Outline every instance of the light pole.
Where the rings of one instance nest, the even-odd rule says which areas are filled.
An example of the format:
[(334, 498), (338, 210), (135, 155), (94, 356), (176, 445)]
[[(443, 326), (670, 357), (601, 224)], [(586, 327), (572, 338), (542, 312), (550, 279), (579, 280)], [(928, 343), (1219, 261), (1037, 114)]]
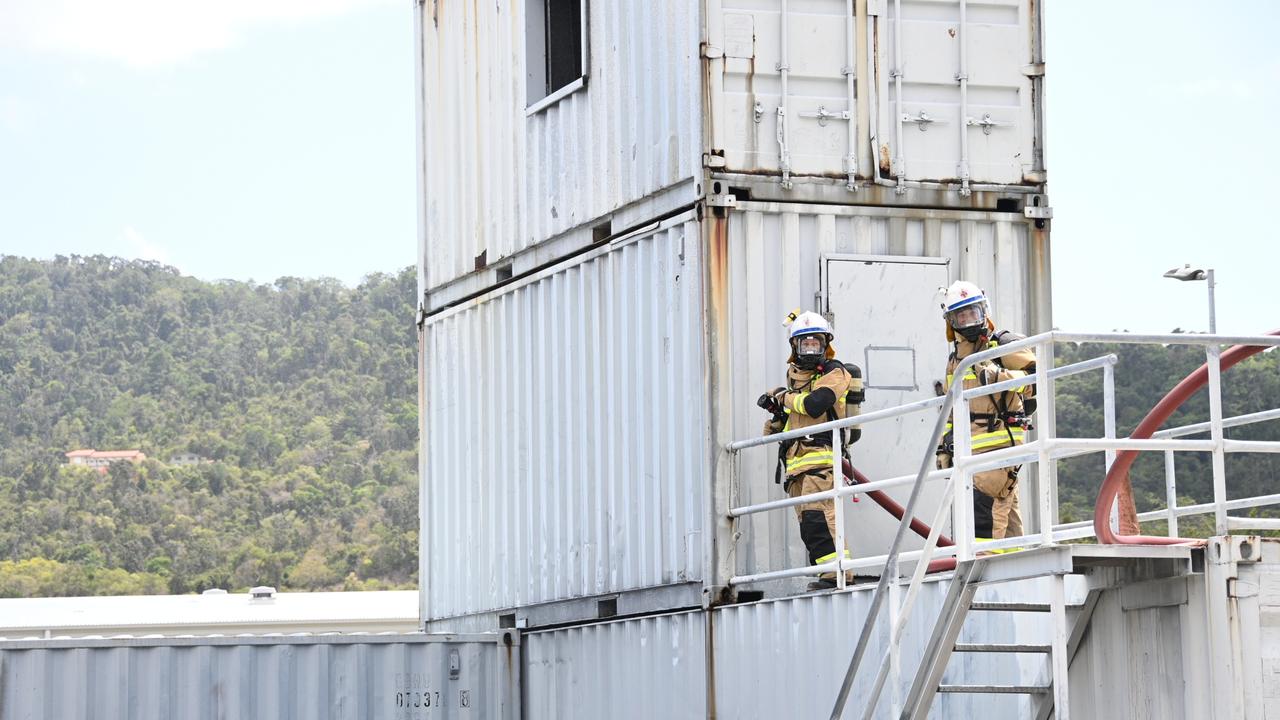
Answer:
[(1180, 268), (1175, 268), (1164, 273), (1163, 277), (1175, 279), (1181, 281), (1194, 281), (1207, 280), (1208, 290), (1209, 320), (1209, 334), (1216, 334), (1216, 316), (1214, 291), (1215, 289), (1214, 272), (1212, 268), (1205, 269), (1193, 268), (1187, 264)]

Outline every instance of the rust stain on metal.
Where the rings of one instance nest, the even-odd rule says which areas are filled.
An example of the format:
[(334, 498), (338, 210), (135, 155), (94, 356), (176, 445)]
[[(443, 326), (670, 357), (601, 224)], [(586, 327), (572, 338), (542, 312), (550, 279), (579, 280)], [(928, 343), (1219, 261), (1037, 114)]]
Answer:
[(955, 28), (950, 26), (947, 30), (948, 34), (951, 38), (955, 38), (957, 33)]
[(727, 215), (722, 216), (723, 208), (714, 208), (709, 219), (708, 252), (708, 264), (709, 298), (711, 305), (713, 322), (717, 323), (713, 330), (713, 336), (725, 337), (728, 325), (727, 305), (729, 288), (728, 234), (729, 222)]
[(891, 173), (891, 168), (890, 147), (886, 144), (881, 144), (879, 148), (879, 165), (881, 174), (887, 176)]

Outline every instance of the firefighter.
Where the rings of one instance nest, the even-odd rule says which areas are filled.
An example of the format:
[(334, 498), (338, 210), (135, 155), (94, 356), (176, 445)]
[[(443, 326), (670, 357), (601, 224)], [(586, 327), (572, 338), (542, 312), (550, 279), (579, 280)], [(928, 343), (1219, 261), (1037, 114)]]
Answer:
[[(765, 435), (799, 429), (858, 414), (864, 395), (861, 370), (855, 365), (840, 363), (832, 343), (834, 336), (827, 321), (816, 312), (791, 313), (790, 350), (787, 384), (761, 396), (757, 403), (772, 414), (765, 426)], [(785, 490), (792, 497), (830, 490), (834, 487), (832, 437), (830, 431), (779, 443), (778, 481), (785, 467)], [(827, 499), (796, 506), (800, 531), (811, 565), (835, 561), (835, 500)], [(808, 588), (815, 590), (835, 588), (835, 573), (824, 573)], [(842, 437), (842, 455), (861, 434), (858, 428), (846, 428)], [(850, 557), (846, 547), (843, 556)]]
[[(958, 281), (945, 290), (943, 306), (947, 340), (953, 343), (946, 370), (947, 387), (951, 384), (956, 367), (969, 355), (1021, 339), (1022, 335), (1006, 331), (997, 332), (990, 316), (989, 303), (983, 291), (972, 282)], [(1022, 387), (976, 398), (970, 404), (970, 433), (972, 454), (979, 454), (1024, 443), (1025, 430), (1031, 429), (1027, 417), (1034, 409), (1034, 386), (1030, 384)], [(1019, 508), (1017, 485), (1020, 466), (978, 472), (973, 476), (975, 536), (979, 541), (1019, 536), (1024, 533)], [(1006, 354), (994, 361), (984, 361), (965, 371), (963, 385), (965, 389), (988, 385), (1022, 376), (1035, 371), (1034, 354), (1030, 349)], [(938, 449), (938, 467), (951, 467), (954, 446), (952, 425), (949, 421), (942, 444)]]

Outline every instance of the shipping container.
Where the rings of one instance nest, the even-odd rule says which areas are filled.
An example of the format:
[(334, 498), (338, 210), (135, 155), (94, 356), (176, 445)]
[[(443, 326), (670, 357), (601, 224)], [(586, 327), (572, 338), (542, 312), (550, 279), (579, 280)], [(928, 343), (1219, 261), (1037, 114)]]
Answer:
[[(528, 633), (524, 636), (525, 717), (532, 718), (729, 717), (733, 718), (828, 717), (869, 605), (870, 588), (856, 587), (844, 592), (803, 596)], [(1139, 548), (1124, 549), (1067, 577), (1067, 599), (1072, 624), (1083, 618), (1084, 627), (1070, 667), (1069, 687), (1072, 716), (1132, 720), (1143, 718), (1201, 718), (1266, 719), (1280, 712), (1280, 697), (1275, 680), (1280, 642), (1280, 541), (1245, 536), (1212, 539), (1177, 572), (1161, 573)], [(874, 718), (897, 718), (948, 591), (948, 577), (924, 582), (894, 663), (897, 680), (882, 693)], [(1049, 677), (1046, 656), (1035, 653), (955, 653), (943, 677), (944, 684), (1044, 685)], [(1047, 612), (972, 612), (958, 638), (963, 644), (1049, 644), (1053, 628)], [(1045, 695), (938, 693), (928, 717), (1044, 718)], [(862, 718), (874, 673), (885, 651), (888, 623), (882, 619), (842, 717)], [(1048, 578), (984, 587), (976, 599), (989, 603), (1043, 603), (1048, 595)]]
[[(711, 610), (668, 614), (527, 633), (524, 638), (525, 719), (620, 718), (812, 718), (828, 716), (869, 605), (871, 589), (863, 586), (846, 592), (761, 601)], [(883, 695), (874, 718), (898, 718), (902, 697), (908, 689), (948, 589), (947, 579), (932, 579), (924, 584), (898, 657), (899, 679)], [(1044, 659), (984, 656), (955, 661), (945, 678), (948, 683), (973, 682), (1028, 684), (1043, 681)], [(1047, 643), (1050, 628), (1046, 614), (1014, 616), (975, 614), (966, 626), (962, 641)], [(1034, 716), (1034, 699), (1010, 695), (994, 697), (939, 696), (931, 718), (977, 717), (1014, 720)], [(1030, 580), (1017, 585), (992, 587), (982, 592), (980, 600), (1000, 602), (1043, 600), (1047, 594), (1046, 580)], [(874, 673), (860, 675), (844, 717), (861, 718)], [(877, 667), (886, 647), (884, 632), (871, 645), (869, 656)], [(1086, 591), (1084, 579), (1072, 577), (1070, 600), (1082, 602)]]
[(425, 621), (649, 588), (689, 585), (687, 593), (672, 601), (684, 606), (700, 604), (706, 506), (707, 448), (703, 397), (705, 334), (702, 323), (701, 242), (697, 220), (677, 217), (432, 317), (424, 324), (424, 460), (421, 585)]
[(447, 718), (520, 720), (520, 638), (514, 633), (463, 636), (438, 636), (419, 634), (178, 638), (132, 638), (0, 641), (0, 716), (9, 720), (153, 720), (233, 718), (270, 718), (274, 720), (412, 720)]
[[(423, 287), (435, 288), (475, 271), (498, 272), (504, 259), (557, 237), (559, 248), (544, 248), (539, 258), (523, 257), (518, 272), (592, 243), (592, 228), (603, 216), (617, 214), (612, 227), (619, 230), (695, 201), (702, 153), (699, 73), (700, 5), (691, 1), (653, 3), (636, 0), (581, 4), (586, 14), (570, 27), (532, 28), (546, 14), (547, 0), (489, 2), (430, 2), (417, 4), (421, 120), (423, 244)], [(567, 32), (558, 42), (580, 41), (585, 59), (568, 85), (544, 99), (529, 74), (540, 72), (546, 57), (542, 32)]]
[[(764, 418), (754, 399), (785, 380), (785, 314), (796, 307), (819, 308), (833, 318), (840, 357), (863, 367), (868, 387), (867, 411), (933, 396), (947, 359), (937, 290), (961, 276), (987, 284), (1001, 326), (1030, 333), (1048, 329), (1048, 237), (1033, 221), (1014, 213), (743, 202), (732, 209), (680, 214), (427, 318), (423, 326), (423, 450), (422, 616), (432, 631), (467, 631), (497, 627), (498, 617), (474, 624), (460, 619), (482, 613), (512, 615), (506, 622), (529, 626), (703, 605), (726, 577), (800, 565), (804, 554), (792, 513), (774, 513), (741, 519), (733, 549), (721, 518), (727, 508), (783, 496), (773, 480), (771, 447), (747, 451), (730, 474), (721, 449), (727, 441), (759, 435)], [(871, 427), (852, 453), (858, 468), (876, 480), (915, 471), (935, 415), (922, 414)], [(851, 545), (856, 556), (883, 555), (895, 526), (893, 518), (865, 500), (846, 519)], [(733, 556), (738, 567), (711, 568), (711, 558)], [(581, 599), (617, 595), (604, 610)], [(937, 502), (931, 489), (924, 508), (930, 515)]]
[(710, 146), (723, 157), (722, 172), (841, 178), (853, 203), (858, 184), (955, 183), (967, 191), (980, 186), (1036, 185), (1045, 181), (1038, 120), (1042, 111), (1039, 3), (1022, 0), (957, 1), (917, 0), (839, 2), (707, 0)]
[(1280, 717), (1280, 540), (1251, 536), (1212, 537), (1203, 553), (1203, 571), (1182, 577), (1120, 583), (1101, 596), (1091, 626), (1071, 666), (1070, 706), (1082, 717), (1112, 717), (1118, 720), (1228, 718), (1250, 720)]
[[(760, 435), (765, 415), (753, 406), (758, 394), (784, 384), (788, 350), (785, 317), (794, 308), (819, 309), (833, 324), (837, 357), (862, 369), (866, 391), (863, 413), (935, 397), (935, 384), (944, 382), (949, 349), (941, 316), (941, 289), (958, 279), (974, 280), (990, 294), (992, 314), (1000, 328), (1030, 334), (1049, 330), (1049, 259), (1047, 234), (1022, 215), (1010, 213), (744, 202), (727, 215), (727, 333), (732, 339), (727, 374), (718, 381), (730, 387), (731, 404), (718, 419), (732, 429), (728, 440)], [(931, 410), (867, 426), (860, 441), (849, 449), (855, 467), (873, 480), (916, 473), (937, 413)], [(736, 575), (796, 566), (804, 555), (793, 514), (774, 512), (740, 519)], [(885, 555), (898, 521), (865, 497), (859, 503), (846, 506), (846, 535), (854, 556)], [(777, 446), (745, 450), (738, 464), (734, 506), (757, 503), (783, 496), (774, 481)], [(941, 486), (928, 486), (916, 516), (930, 519), (936, 510)], [(887, 492), (904, 505), (910, 487)], [(1033, 475), (1025, 483), (1034, 498), (1036, 490)], [(919, 547), (921, 541), (910, 535), (908, 547)], [(1034, 507), (1025, 511), (1035, 528)]]
[(1023, 194), (1044, 192), (1043, 64), (1039, 2), (1032, 0), (822, 0), (689, 0), (597, 3), (501, 0), (493, 3), (435, 2), (417, 4), (420, 145), (420, 289), (426, 310), (439, 309), (716, 194), (714, 179), (751, 190), (756, 199), (989, 210), (1008, 202), (1023, 212)]

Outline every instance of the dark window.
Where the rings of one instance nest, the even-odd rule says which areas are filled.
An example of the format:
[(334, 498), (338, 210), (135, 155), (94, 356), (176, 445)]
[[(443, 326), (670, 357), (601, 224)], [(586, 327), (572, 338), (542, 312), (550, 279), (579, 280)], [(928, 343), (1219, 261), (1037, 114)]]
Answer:
[(546, 16), (545, 22), (547, 95), (582, 77), (582, 43), (581, 0), (545, 0)]
[(585, 74), (586, 46), (586, 0), (527, 0), (526, 68), (527, 80), (527, 106), (537, 109), (541, 101), (563, 89), (580, 87)]

